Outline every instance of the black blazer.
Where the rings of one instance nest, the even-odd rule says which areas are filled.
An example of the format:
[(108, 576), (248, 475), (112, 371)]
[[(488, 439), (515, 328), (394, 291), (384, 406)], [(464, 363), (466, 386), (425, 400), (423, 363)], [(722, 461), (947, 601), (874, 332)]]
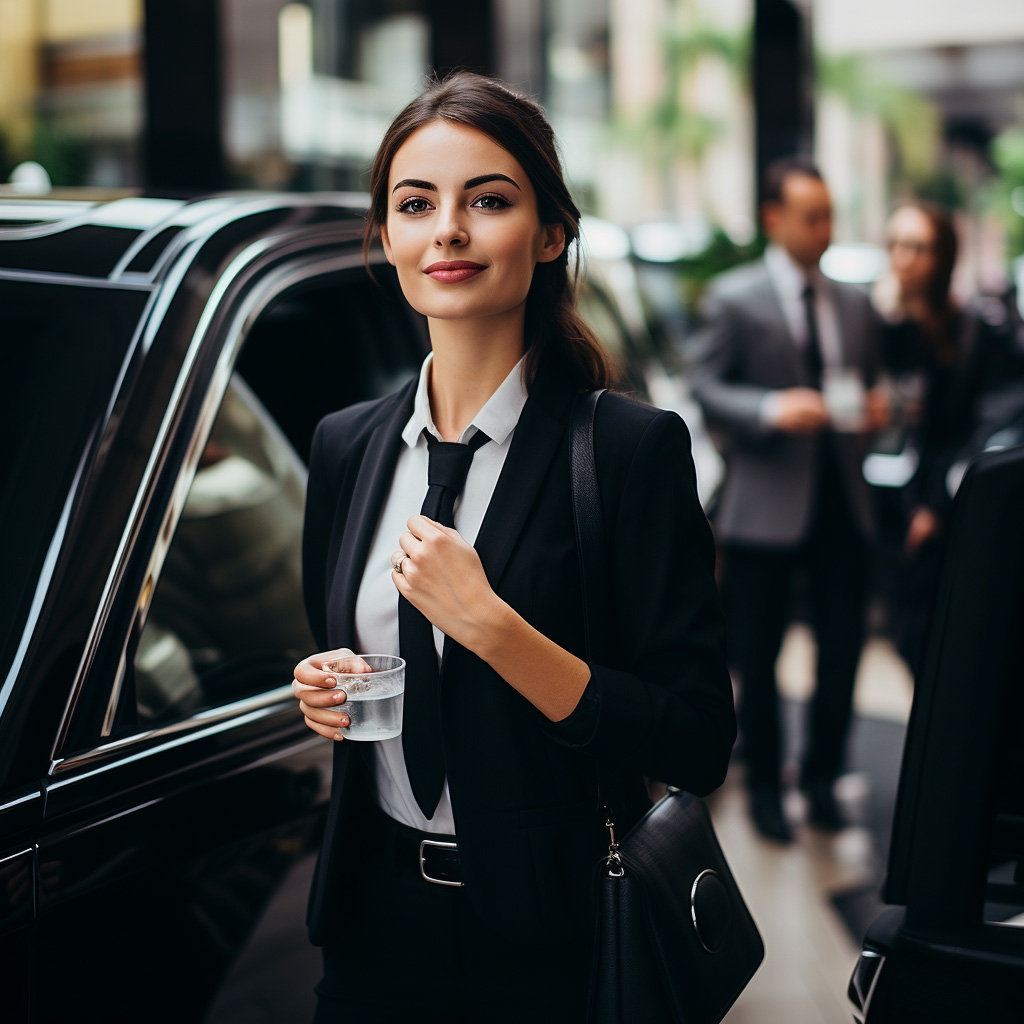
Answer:
[[(590, 929), (594, 870), (608, 839), (597, 809), (596, 757), (620, 772), (627, 797), (618, 824), (623, 831), (649, 807), (644, 775), (702, 795), (721, 785), (736, 733), (732, 693), (724, 655), (724, 627), (713, 576), (714, 542), (696, 495), (688, 432), (680, 417), (609, 394), (599, 404), (595, 427), (595, 454), (609, 542), (607, 577), (616, 608), (615, 665), (589, 665), (600, 706), (590, 739), (574, 744), (480, 658), (448, 639), (441, 662), (442, 740), (467, 894), (485, 917), (511, 939), (562, 938)], [(542, 366), (531, 389), (475, 545), (489, 580), (499, 595), (543, 634), (580, 657), (585, 657), (581, 591), (570, 494), (568, 427), (575, 390), (550, 362)], [(319, 424), (312, 443), (303, 549), (304, 591), (313, 633), (321, 650), (353, 645), (355, 597), (413, 404), (416, 380), (390, 396), (332, 413)], [(358, 883), (358, 863), (346, 860), (359, 849), (360, 818), (367, 801), (364, 744), (336, 743), (331, 801), (308, 913), (311, 940), (318, 944), (344, 939), (344, 893)]]

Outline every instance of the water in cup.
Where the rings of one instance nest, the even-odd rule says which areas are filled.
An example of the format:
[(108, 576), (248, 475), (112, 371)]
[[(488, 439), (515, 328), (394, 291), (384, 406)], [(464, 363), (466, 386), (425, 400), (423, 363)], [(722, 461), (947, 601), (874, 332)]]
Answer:
[(346, 658), (324, 664), (325, 671), (336, 673), (338, 687), (346, 692), (346, 701), (333, 709), (348, 714), (350, 725), (343, 728), (345, 738), (360, 741), (376, 741), (394, 738), (401, 733), (404, 698), (404, 676), (405, 662), (401, 658), (383, 655), (362, 655), (358, 658), (370, 666), (371, 672), (352, 672), (354, 659)]

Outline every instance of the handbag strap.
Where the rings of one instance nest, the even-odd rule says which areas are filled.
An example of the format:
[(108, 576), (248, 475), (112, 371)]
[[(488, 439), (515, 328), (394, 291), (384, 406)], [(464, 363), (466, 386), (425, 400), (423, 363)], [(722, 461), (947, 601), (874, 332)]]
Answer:
[[(594, 449), (594, 423), (597, 405), (604, 388), (580, 395), (574, 406), (570, 434), (570, 468), (572, 501), (583, 598), (585, 648), (588, 660), (600, 662), (606, 660), (612, 633), (611, 603), (604, 582), (608, 549), (606, 542), (603, 511), (600, 498)], [(597, 759), (599, 800), (611, 829), (614, 816), (622, 802), (622, 785), (618, 775)], [(612, 831), (612, 847), (616, 843)]]
[(601, 661), (606, 652), (610, 614), (600, 578), (599, 561), (606, 551), (604, 523), (598, 484), (594, 451), (594, 422), (598, 401), (604, 389), (582, 394), (574, 406), (570, 439), (570, 467), (573, 510), (583, 598), (585, 648), (588, 659)]

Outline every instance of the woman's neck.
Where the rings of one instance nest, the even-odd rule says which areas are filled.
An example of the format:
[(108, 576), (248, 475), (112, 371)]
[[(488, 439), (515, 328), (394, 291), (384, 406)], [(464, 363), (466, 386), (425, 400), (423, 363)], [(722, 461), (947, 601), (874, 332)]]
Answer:
[(456, 441), (522, 357), (525, 347), (522, 310), (515, 319), (504, 317), (498, 322), (491, 320), (428, 320), (433, 356), (428, 386), (432, 420), (445, 441)]

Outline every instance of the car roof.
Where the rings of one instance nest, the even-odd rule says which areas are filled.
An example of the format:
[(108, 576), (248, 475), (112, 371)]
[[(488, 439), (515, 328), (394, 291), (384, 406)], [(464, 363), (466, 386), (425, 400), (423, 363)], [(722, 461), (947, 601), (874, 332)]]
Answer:
[(186, 197), (163, 197), (91, 192), (65, 192), (44, 197), (0, 195), (0, 275), (62, 276), (130, 283), (154, 280), (172, 252), (180, 251), (184, 243), (207, 238), (234, 223), (260, 215), (303, 210), (307, 219), (352, 221), (353, 237), (359, 237), (369, 197), (360, 193), (236, 193)]

